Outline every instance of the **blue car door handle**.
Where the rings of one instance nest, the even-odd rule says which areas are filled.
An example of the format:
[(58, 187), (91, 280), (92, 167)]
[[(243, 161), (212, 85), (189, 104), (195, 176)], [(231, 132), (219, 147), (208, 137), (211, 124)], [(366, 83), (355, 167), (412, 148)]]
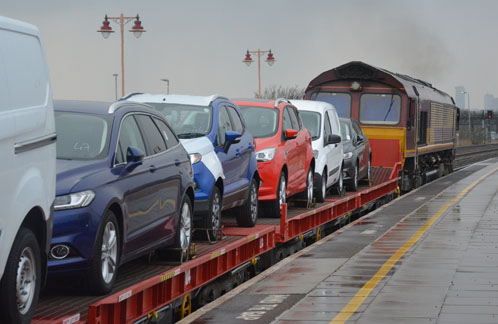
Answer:
[(157, 167), (153, 165), (152, 164), (149, 168), (149, 170), (152, 174), (153, 173), (157, 170)]
[(240, 156), (241, 155), (240, 150), (241, 149), (236, 149), (236, 156)]
[(252, 149), (253, 145), (254, 144), (250, 143), (248, 145), (248, 149)]

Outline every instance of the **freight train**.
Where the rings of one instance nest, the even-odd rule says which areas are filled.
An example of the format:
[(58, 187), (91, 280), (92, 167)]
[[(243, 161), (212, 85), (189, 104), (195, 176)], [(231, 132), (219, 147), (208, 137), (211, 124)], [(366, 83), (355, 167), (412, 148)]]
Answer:
[[(459, 110), (451, 96), (435, 88), (431, 84), (404, 74), (395, 73), (356, 60), (321, 73), (310, 82), (305, 93), (305, 99), (325, 101), (333, 104), (341, 117), (349, 117), (359, 122), (368, 139), (391, 139), (398, 140), (403, 160), (403, 168), (400, 175), (400, 189), (405, 192), (418, 187), (425, 183), (452, 171), (455, 156), (456, 138), (459, 121)], [(393, 152), (382, 152), (382, 154), (396, 154), (397, 150), (393, 148)]]

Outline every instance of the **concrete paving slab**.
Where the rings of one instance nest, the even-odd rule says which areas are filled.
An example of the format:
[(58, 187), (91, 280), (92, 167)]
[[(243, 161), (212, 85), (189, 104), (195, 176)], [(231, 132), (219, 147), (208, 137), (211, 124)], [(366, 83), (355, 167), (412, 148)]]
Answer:
[(481, 314), (498, 315), (498, 307), (493, 305), (457, 305), (459, 306), (451, 305), (443, 305), (441, 312), (443, 314), (447, 313), (452, 314)]
[(436, 318), (412, 318), (407, 316), (397, 317), (392, 317), (377, 315), (364, 315), (355, 323), (358, 324), (401, 324), (399, 323), (406, 324), (436, 324)]
[[(308, 323), (312, 323), (315, 321), (331, 321), (339, 312), (325, 312), (303, 311), (297, 311), (291, 310), (282, 314), (277, 320), (292, 320), (307, 321)], [(354, 313), (350, 319), (353, 322), (359, 319), (361, 313)]]
[(463, 306), (470, 306), (474, 305), (475, 306), (479, 305), (484, 306), (497, 306), (498, 308), (498, 299), (494, 298), (468, 297), (457, 297), (447, 296), (444, 305)]
[(498, 316), (494, 315), (484, 314), (486, 315), (478, 314), (441, 314), (437, 320), (437, 324), (468, 324), (470, 323), (475, 324), (479, 323), (480, 324), (494, 324), (498, 323)]
[(301, 320), (276, 320), (271, 323), (273, 324), (310, 324), (308, 323), (317, 324), (329, 324), (330, 321), (327, 320), (323, 321), (319, 321)]
[[(332, 297), (317, 297), (307, 296), (302, 299), (303, 304), (304, 303), (323, 304), (346, 304), (350, 302), (351, 302), (351, 297), (344, 296)], [(374, 297), (370, 296), (372, 297), (366, 297), (363, 301), (363, 303), (368, 304), (372, 301), (373, 301)]]
[(245, 293), (252, 294), (305, 294), (309, 292), (338, 268), (348, 260), (344, 258), (331, 259), (311, 258), (300, 258), (283, 267), (262, 281), (249, 288)]

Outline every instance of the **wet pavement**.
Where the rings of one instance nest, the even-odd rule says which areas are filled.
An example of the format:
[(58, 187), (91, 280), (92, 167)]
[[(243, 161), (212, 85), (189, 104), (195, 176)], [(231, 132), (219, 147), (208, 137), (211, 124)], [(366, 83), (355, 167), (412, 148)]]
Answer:
[(489, 173), (498, 167), (498, 160), (494, 159), (468, 167), (423, 187), (375, 211), (353, 225), (339, 231), (300, 253), (288, 263), (235, 296), (196, 319), (194, 323), (244, 322), (261, 323), (498, 323), (498, 172)]

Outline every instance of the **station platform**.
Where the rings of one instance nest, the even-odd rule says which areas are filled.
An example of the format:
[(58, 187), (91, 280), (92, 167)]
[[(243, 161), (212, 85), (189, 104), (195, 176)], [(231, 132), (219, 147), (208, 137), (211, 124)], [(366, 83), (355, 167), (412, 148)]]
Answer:
[(482, 323), (498, 323), (498, 159), (491, 159), (460, 170), (426, 185), (399, 198), (296, 253), (190, 315), (178, 323), (317, 323)]

